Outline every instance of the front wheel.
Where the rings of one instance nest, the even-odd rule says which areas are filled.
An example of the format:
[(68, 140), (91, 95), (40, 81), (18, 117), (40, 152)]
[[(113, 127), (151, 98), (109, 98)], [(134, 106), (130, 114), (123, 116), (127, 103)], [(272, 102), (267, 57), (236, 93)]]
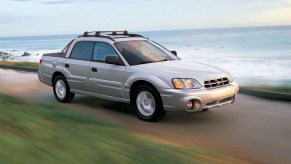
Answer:
[(133, 97), (134, 97), (134, 106), (138, 117), (143, 120), (146, 121), (154, 122), (159, 120), (163, 118), (166, 113), (166, 111), (164, 111), (162, 101), (158, 92), (152, 87), (148, 85), (140, 85), (135, 89)]
[(55, 98), (60, 102), (65, 103), (71, 102), (73, 99), (75, 95), (75, 94), (70, 92), (70, 88), (66, 79), (64, 76), (58, 75), (54, 80), (53, 85), (53, 89)]

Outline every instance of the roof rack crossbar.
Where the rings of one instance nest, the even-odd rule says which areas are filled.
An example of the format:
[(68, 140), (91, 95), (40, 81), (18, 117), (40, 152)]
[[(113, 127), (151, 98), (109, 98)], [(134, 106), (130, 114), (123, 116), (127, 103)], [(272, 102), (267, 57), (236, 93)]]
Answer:
[(78, 37), (95, 37), (106, 38), (111, 40), (114, 41), (114, 39), (109, 36), (99, 35), (101, 36), (91, 35), (82, 35)]
[(93, 31), (87, 32), (89, 31), (84, 32), (84, 34), (82, 35), (86, 36), (90, 34), (91, 33), (95, 33), (96, 37), (97, 35), (101, 35), (101, 33), (110, 33), (114, 34), (121, 33), (126, 34), (124, 35), (128, 34), (127, 30), (123, 30), (125, 31)]
[[(80, 37), (98, 37), (107, 38), (114, 41), (114, 38), (113, 38), (109, 36), (114, 36), (118, 35), (122, 36), (135, 37), (140, 37), (148, 39), (148, 38), (145, 37), (141, 35), (137, 34), (131, 34), (127, 32), (129, 31), (125, 30), (123, 31), (93, 31), (87, 32), (89, 31), (84, 32), (84, 34)], [(106, 35), (102, 35), (103, 32)]]

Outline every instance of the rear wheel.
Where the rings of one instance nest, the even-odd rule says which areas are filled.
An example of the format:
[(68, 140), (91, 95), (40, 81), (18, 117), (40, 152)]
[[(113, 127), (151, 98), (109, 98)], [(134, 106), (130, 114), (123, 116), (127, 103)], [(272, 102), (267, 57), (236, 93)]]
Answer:
[(58, 101), (64, 103), (68, 103), (72, 101), (75, 95), (75, 93), (71, 93), (70, 90), (68, 83), (64, 76), (60, 75), (59, 75), (54, 79), (53, 86), (54, 95), (57, 100)]
[(157, 121), (163, 118), (166, 113), (166, 111), (164, 111), (162, 101), (158, 92), (152, 86), (143, 84), (135, 88), (135, 89), (133, 93), (134, 102), (133, 100), (134, 105), (137, 115), (141, 120), (153, 122)]

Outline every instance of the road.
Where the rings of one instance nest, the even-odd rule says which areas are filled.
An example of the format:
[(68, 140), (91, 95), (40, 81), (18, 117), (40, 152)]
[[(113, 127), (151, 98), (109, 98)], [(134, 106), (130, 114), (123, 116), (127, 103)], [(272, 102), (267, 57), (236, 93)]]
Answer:
[[(204, 112), (195, 113), (177, 112), (168, 112), (164, 119), (157, 123), (150, 123), (141, 121), (137, 119), (133, 110), (126, 104), (103, 100), (97, 98), (82, 96), (77, 96), (71, 104), (64, 104), (73, 109), (117, 124), (142, 137), (151, 138), (156, 141), (174, 144), (192, 146), (203, 148), (210, 148), (223, 154), (225, 153), (234, 158), (241, 160), (242, 162), (261, 163), (291, 163), (291, 103), (279, 101), (263, 99), (245, 95), (239, 95), (237, 102), (230, 105)], [(32, 73), (18, 72), (10, 70), (0, 70), (0, 92), (5, 93), (26, 99), (30, 101), (38, 101), (55, 102), (52, 90), (52, 88), (39, 82), (36, 74)]]

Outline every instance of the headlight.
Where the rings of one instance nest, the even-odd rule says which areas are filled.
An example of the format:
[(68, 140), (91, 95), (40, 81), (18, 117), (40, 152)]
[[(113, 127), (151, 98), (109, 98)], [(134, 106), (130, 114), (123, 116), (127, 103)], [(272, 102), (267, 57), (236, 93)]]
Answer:
[(176, 89), (196, 89), (201, 88), (201, 86), (197, 80), (193, 79), (172, 79), (173, 84)]
[(230, 73), (229, 71), (228, 73), (228, 79), (230, 83), (233, 82), (233, 78), (231, 74)]

